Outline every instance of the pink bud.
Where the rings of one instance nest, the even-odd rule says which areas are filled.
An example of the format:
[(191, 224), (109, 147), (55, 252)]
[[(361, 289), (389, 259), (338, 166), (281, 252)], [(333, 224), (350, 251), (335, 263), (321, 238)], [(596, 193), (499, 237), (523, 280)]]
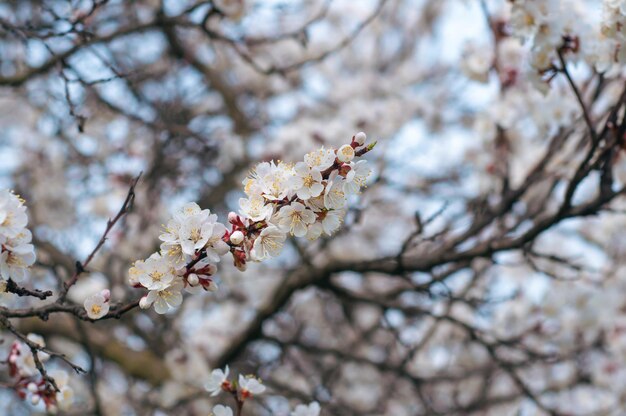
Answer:
[(105, 289), (100, 292), (100, 295), (104, 297), (105, 301), (105, 302), (109, 302), (111, 293), (109, 289)]
[(238, 223), (239, 222), (239, 218), (237, 214), (236, 213), (231, 211), (228, 215), (228, 219), (229, 223), (234, 224)]

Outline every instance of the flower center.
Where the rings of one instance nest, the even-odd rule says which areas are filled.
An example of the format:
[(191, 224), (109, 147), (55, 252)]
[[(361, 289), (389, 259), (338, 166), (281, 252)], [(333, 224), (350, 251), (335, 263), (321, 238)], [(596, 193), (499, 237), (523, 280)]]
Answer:
[(92, 305), (91, 310), (92, 314), (96, 314), (95, 315), (99, 314), (102, 309), (101, 306), (97, 305)]
[(156, 271), (152, 271), (154, 272), (150, 273), (150, 277), (155, 281), (160, 282), (164, 274), (162, 272)]
[(195, 228), (191, 230), (191, 240), (195, 241), (193, 242), (198, 242), (201, 238), (201, 233), (199, 229)]

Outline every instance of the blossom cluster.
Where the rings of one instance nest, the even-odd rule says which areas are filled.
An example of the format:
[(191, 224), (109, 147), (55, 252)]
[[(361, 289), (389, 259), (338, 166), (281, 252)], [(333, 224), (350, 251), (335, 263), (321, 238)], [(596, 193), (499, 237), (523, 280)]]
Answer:
[[(361, 132), (352, 137), (351, 143), (336, 149), (323, 147), (307, 154), (303, 161), (293, 164), (272, 161), (259, 163), (243, 183), (247, 197), (240, 200), (240, 214), (231, 212), (228, 217), (230, 229), (218, 221), (216, 215), (192, 202), (185, 205), (170, 218), (161, 237), (160, 250), (144, 260), (136, 261), (129, 271), (129, 281), (132, 286), (145, 289), (149, 292), (140, 299), (139, 306), (144, 309), (154, 306), (155, 312), (162, 314), (174, 309), (182, 303), (182, 290), (192, 293), (218, 290), (214, 278), (220, 258), (230, 252), (238, 269), (245, 270), (247, 261), (259, 261), (279, 254), (288, 235), (318, 239), (322, 234), (331, 235), (339, 228), (343, 220), (347, 203), (347, 196), (358, 193), (372, 172), (365, 160), (354, 160), (373, 149), (375, 143), (365, 146), (366, 134)], [(109, 292), (92, 296), (84, 303), (88, 316), (95, 320), (108, 312)]]
[[(214, 397), (223, 392), (231, 394), (236, 400), (240, 409), (247, 400), (263, 393), (266, 389), (261, 380), (252, 375), (245, 376), (240, 374), (237, 380), (233, 380), (229, 379), (229, 368), (227, 365), (224, 370), (220, 369), (213, 370), (208, 380), (205, 384), (205, 389)], [(292, 416), (319, 416), (321, 409), (319, 403), (313, 402), (307, 405), (299, 404), (290, 415)], [(218, 405), (213, 408), (213, 416), (233, 416), (233, 412), (231, 408), (223, 405)]]
[(17, 282), (21, 281), (26, 277), (28, 268), (35, 263), (36, 258), (34, 247), (31, 243), (32, 238), (32, 234), (26, 227), (28, 223), (28, 218), (24, 201), (20, 197), (8, 190), (2, 190), (0, 193), (0, 242), (1, 246), (0, 259), (0, 272), (1, 280), (6, 281), (10, 279)]
[[(73, 400), (73, 390), (68, 384), (69, 377), (67, 373), (61, 370), (51, 371), (47, 374), (54, 380), (58, 390), (42, 376), (37, 367), (35, 359), (30, 347), (26, 344), (16, 340), (11, 346), (7, 361), (9, 369), (9, 375), (15, 380), (14, 385), (15, 390), (21, 399), (29, 399), (33, 405), (44, 404), (47, 412), (54, 413), (60, 409), (67, 409)], [(42, 336), (30, 333), (27, 337), (30, 342), (42, 348), (46, 346)], [(42, 364), (50, 358), (49, 354), (38, 350), (37, 357)]]
[(304, 160), (294, 164), (282, 162), (261, 162), (243, 182), (246, 198), (241, 198), (239, 215), (232, 213), (228, 217), (232, 227), (229, 234), (235, 264), (239, 269), (245, 270), (247, 260), (258, 261), (279, 255), (288, 234), (297, 237), (305, 237), (313, 241), (323, 235), (330, 236), (339, 228), (345, 215), (348, 196), (358, 193), (372, 172), (365, 160), (354, 161), (355, 157), (362, 156), (373, 148), (375, 143), (365, 147), (366, 134), (361, 132), (354, 136), (350, 144), (343, 145), (337, 150), (322, 147), (304, 156)]
[(602, 21), (598, 25), (582, 12), (583, 8), (578, 7), (578, 2), (571, 0), (551, 0), (539, 2), (528, 0), (512, 0), (510, 23), (512, 34), (529, 42), (531, 46), (530, 65), (542, 74), (551, 74), (557, 60), (557, 51), (563, 53), (566, 59), (573, 61), (582, 60), (600, 72), (608, 71), (614, 63), (621, 64), (626, 63), (626, 54), (623, 46), (626, 39), (625, 25), (626, 21), (626, 7), (622, 0), (604, 0)]

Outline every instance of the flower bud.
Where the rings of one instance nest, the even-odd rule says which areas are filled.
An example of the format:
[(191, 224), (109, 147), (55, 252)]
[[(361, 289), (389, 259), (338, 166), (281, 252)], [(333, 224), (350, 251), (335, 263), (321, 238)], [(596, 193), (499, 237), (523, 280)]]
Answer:
[(244, 234), (241, 231), (237, 230), (238, 231), (234, 231), (230, 236), (230, 242), (235, 245), (238, 245), (242, 243), (244, 238)]
[(348, 145), (342, 145), (337, 152), (337, 158), (340, 162), (344, 162), (345, 163), (349, 162), (354, 158), (355, 154), (354, 148), (352, 146)]
[(38, 391), (39, 390), (37, 386), (34, 382), (30, 382), (27, 387), (28, 390), (32, 393), (34, 393)]
[(105, 300), (105, 302), (109, 302), (111, 293), (109, 289), (105, 289), (100, 292), (101, 296), (103, 296)]
[(187, 278), (187, 282), (192, 286), (196, 286), (199, 282), (199, 278), (198, 278), (197, 274), (193, 273), (191, 274), (189, 274)]
[(230, 211), (228, 215), (228, 219), (229, 223), (233, 224), (237, 223), (239, 219), (238, 215), (234, 212)]
[(38, 395), (33, 395), (31, 398), (31, 402), (33, 405), (37, 405), (40, 401), (40, 396)]
[(366, 134), (364, 132), (360, 132), (356, 134), (354, 138), (354, 141), (360, 145), (363, 145), (365, 142), (366, 138)]
[(141, 309), (147, 309), (151, 306), (151, 302), (148, 301), (147, 296), (145, 296), (141, 298), (139, 302), (139, 305)]

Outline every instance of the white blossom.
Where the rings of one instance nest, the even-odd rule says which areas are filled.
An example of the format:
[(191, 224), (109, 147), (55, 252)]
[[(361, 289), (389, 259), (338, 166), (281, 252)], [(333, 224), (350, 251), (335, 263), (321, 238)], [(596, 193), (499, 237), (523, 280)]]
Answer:
[(332, 210), (324, 213), (322, 222), (322, 226), (324, 233), (330, 236), (340, 227), (344, 217), (346, 213), (342, 210)]
[(240, 214), (246, 217), (255, 222), (262, 221), (266, 220), (270, 218), (273, 212), (273, 206), (270, 204), (266, 204), (267, 200), (259, 195), (253, 195), (248, 198), (242, 198), (239, 200), (240, 210)]
[(262, 230), (259, 236), (255, 239), (252, 251), (252, 257), (256, 260), (261, 260), (270, 256), (274, 257), (278, 255), (282, 249), (286, 237), (285, 233), (276, 226), (270, 225)]
[(355, 194), (359, 192), (361, 188), (365, 186), (367, 178), (371, 175), (371, 169), (367, 165), (367, 161), (363, 160), (360, 160), (355, 163), (350, 164), (351, 169), (346, 176), (343, 186), (343, 189), (346, 194)]
[(240, 390), (240, 394), (242, 398), (246, 398), (261, 394), (265, 391), (266, 387), (262, 384), (260, 380), (252, 376), (244, 376), (240, 374), (238, 378), (238, 383)]
[(109, 298), (105, 295), (110, 291), (106, 290), (99, 293), (93, 295), (84, 300), (84, 307), (86, 311), (89, 318), (94, 319), (98, 319), (104, 316), (109, 312), (110, 306)]
[(135, 274), (139, 283), (147, 289), (153, 291), (163, 290), (171, 284), (175, 277), (174, 271), (172, 265), (167, 258), (158, 253), (154, 253), (149, 258), (144, 261), (136, 261), (130, 274)]
[(221, 405), (217, 405), (213, 407), (213, 415), (216, 416), (233, 416), (233, 412), (231, 408), (226, 406)]
[(224, 370), (218, 369), (214, 369), (211, 373), (209, 379), (204, 386), (207, 391), (213, 396), (217, 396), (221, 392), (223, 387), (230, 385), (228, 380), (229, 370), (228, 364)]
[(344, 188), (344, 182), (341, 176), (340, 176), (335, 173), (335, 175), (331, 175), (325, 189), (324, 198), (324, 206), (328, 209), (339, 209), (343, 208), (346, 204), (346, 198)]
[(300, 162), (295, 165), (294, 171), (296, 173), (291, 177), (289, 182), (291, 186), (292, 190), (296, 191), (296, 196), (302, 200), (306, 200), (312, 197), (316, 197), (320, 195), (324, 189), (322, 183), (322, 173), (316, 168), (311, 168), (305, 162)]
[(278, 219), (278, 223), (280, 227), (288, 231), (293, 235), (297, 237), (301, 237), (305, 235), (307, 231), (307, 226), (315, 222), (316, 217), (313, 211), (307, 208), (302, 204), (298, 202), (293, 202), (293, 203), (282, 208), (279, 212)]
[(30, 241), (30, 232), (25, 229), (14, 238), (7, 239), (3, 245), (3, 249), (0, 255), (0, 275), (5, 279), (12, 279), (17, 282), (23, 281), (27, 273), (27, 268), (35, 263), (36, 257), (33, 245), (25, 241)]
[(174, 283), (167, 287), (159, 290), (151, 290), (148, 294), (146, 300), (147, 303), (154, 306), (155, 311), (159, 314), (164, 314), (176, 308), (181, 304), (183, 299), (181, 291), (183, 288), (183, 284), (181, 280), (176, 280)]
[(327, 149), (323, 147), (319, 149), (309, 153), (304, 156), (304, 160), (309, 167), (316, 170), (322, 172), (331, 167), (334, 163), (336, 157), (333, 149)]
[(296, 406), (294, 410), (291, 414), (291, 416), (319, 416), (320, 412), (321, 412), (321, 408), (318, 402), (314, 401), (307, 405), (301, 404)]
[(73, 389), (69, 385), (69, 376), (67, 372), (62, 370), (50, 370), (50, 375), (54, 380), (59, 390), (56, 394), (56, 402), (59, 409), (66, 411), (70, 409), (73, 403), (74, 399), (74, 393)]

